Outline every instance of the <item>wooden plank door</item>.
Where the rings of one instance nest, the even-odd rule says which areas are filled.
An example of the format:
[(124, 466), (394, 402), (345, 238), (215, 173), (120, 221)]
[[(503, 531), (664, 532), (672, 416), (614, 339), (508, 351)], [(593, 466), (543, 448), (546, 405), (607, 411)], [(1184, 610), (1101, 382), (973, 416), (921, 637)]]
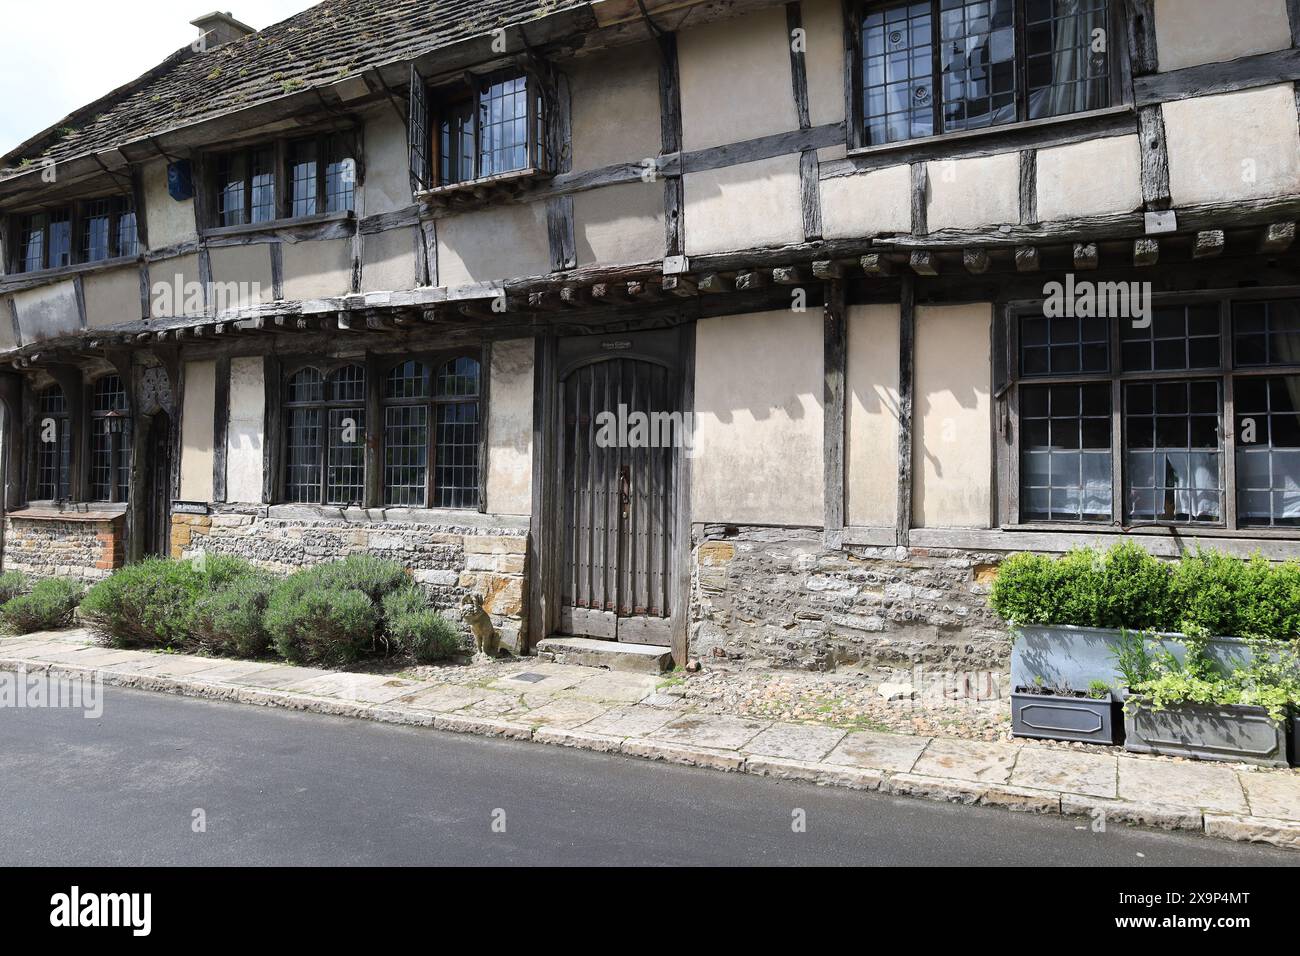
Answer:
[(563, 471), (563, 541), (561, 629), (567, 633), (624, 641), (669, 645), (672, 604), (670, 564), (673, 540), (674, 429), (663, 427), (679, 404), (677, 375), (665, 365), (645, 359), (624, 357), (595, 360), (574, 369), (559, 383)]

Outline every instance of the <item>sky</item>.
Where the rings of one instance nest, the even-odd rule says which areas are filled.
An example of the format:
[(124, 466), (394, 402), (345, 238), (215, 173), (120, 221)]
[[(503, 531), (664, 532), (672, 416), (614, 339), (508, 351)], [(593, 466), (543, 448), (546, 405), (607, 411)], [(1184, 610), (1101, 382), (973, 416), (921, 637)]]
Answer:
[(0, 156), (65, 116), (145, 72), (198, 36), (189, 21), (217, 8), (260, 30), (314, 5), (316, 0), (123, 0), (0, 0), (0, 91)]

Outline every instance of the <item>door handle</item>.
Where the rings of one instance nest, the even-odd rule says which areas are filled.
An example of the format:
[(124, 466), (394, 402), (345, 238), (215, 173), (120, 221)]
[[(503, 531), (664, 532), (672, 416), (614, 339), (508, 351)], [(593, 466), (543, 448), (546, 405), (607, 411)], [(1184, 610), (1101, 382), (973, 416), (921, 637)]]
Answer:
[(630, 466), (624, 465), (620, 468), (619, 479), (619, 490), (622, 514), (624, 520), (629, 519), (630, 495)]

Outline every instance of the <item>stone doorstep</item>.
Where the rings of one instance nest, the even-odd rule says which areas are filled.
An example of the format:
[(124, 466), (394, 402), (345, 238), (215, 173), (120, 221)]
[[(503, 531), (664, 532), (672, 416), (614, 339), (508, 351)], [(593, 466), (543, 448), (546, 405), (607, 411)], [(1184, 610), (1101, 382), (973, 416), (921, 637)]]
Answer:
[(539, 642), (536, 649), (539, 654), (549, 654), (556, 663), (607, 668), (611, 670), (658, 674), (670, 669), (672, 665), (671, 648), (661, 646), (600, 640), (578, 637), (548, 638)]
[(726, 771), (935, 800), (1029, 812), (1095, 817), (1102, 812), (1106, 821), (1146, 827), (1198, 831), (1213, 837), (1300, 850), (1300, 821), (1237, 815), (1186, 807), (1108, 799), (973, 780), (955, 779), (741, 753), (652, 738), (626, 738), (572, 728), (531, 725), (514, 721), (452, 713), (442, 714), (385, 704), (350, 701), (264, 687), (203, 681), (199, 676), (175, 676), (145, 671), (116, 671), (67, 663), (5, 659), (0, 653), (0, 670), (14, 671), (19, 668), (75, 676), (101, 672), (107, 684), (363, 719), (456, 732), (532, 741)]

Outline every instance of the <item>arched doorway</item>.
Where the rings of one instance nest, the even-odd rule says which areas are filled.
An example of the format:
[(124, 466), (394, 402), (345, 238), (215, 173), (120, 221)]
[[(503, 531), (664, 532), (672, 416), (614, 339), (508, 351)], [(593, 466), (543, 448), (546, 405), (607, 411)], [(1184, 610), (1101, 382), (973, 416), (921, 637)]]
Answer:
[(142, 557), (166, 557), (170, 551), (171, 463), (171, 418), (165, 411), (159, 410), (150, 418), (143, 445), (144, 454), (143, 513), (142, 519), (143, 537)]

